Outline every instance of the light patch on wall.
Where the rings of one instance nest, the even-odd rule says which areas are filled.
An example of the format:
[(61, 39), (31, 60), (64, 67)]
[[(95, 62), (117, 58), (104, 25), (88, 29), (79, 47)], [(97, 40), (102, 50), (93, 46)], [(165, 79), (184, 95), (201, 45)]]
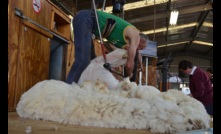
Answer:
[(204, 41), (199, 41), (195, 40), (197, 41), (193, 41), (193, 43), (200, 44), (202, 45), (213, 46), (213, 43), (203, 42)]
[[(198, 24), (195, 22), (193, 23), (191, 23), (177, 26), (173, 26), (169, 27), (168, 31), (169, 29), (169, 31), (172, 30), (176, 30), (185, 28), (192, 27), (196, 26)], [(167, 30), (166, 27), (164, 28), (155, 29), (155, 33), (163, 32)], [(153, 34), (154, 32), (154, 30), (149, 30), (147, 31), (142, 31), (142, 33), (147, 34)]]
[[(127, 10), (129, 10), (139, 8), (150, 6), (153, 6), (154, 4), (154, 0), (144, 0), (142, 1), (130, 3), (127, 4), (127, 2), (124, 6), (124, 11)], [(170, 0), (155, 0), (155, 5), (162, 4), (162, 3), (166, 3)], [(104, 11), (104, 12), (111, 13), (112, 13), (113, 6), (107, 6), (105, 10)]]
[[(184, 42), (180, 42), (168, 44), (157, 46), (157, 48), (167, 47), (170, 46), (182, 44), (188, 43), (190, 41), (182, 41)], [(194, 43), (202, 45), (213, 46), (213, 44), (211, 43), (200, 41), (193, 41), (193, 43)]]
[(208, 27), (212, 27), (213, 29), (213, 23), (205, 22), (204, 21), (203, 26)]
[(161, 45), (156, 48), (159, 48), (166, 47), (176, 45), (187, 43), (190, 41), (185, 41), (183, 42), (171, 43), (172, 44)]
[[(185, 29), (183, 28), (193, 27), (197, 25), (197, 22), (193, 22), (193, 23), (184, 24), (184, 25), (173, 26), (169, 27), (168, 31), (169, 29), (169, 31), (174, 30)], [(164, 28), (161, 28), (155, 29), (155, 33), (164, 32), (167, 30), (165, 26)], [(213, 24), (208, 22), (204, 22), (203, 26), (208, 27), (213, 27)], [(154, 30), (149, 30), (147, 31), (142, 31), (142, 33), (147, 34), (153, 34), (154, 32)]]

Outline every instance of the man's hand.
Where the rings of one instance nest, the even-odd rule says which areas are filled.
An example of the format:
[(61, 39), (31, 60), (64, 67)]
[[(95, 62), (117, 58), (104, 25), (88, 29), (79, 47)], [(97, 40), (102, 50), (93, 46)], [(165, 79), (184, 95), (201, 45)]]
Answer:
[(136, 70), (141, 71), (143, 70), (143, 65), (141, 59), (142, 61), (142, 57), (138, 50), (137, 49), (138, 53), (138, 69)]
[(132, 78), (133, 77), (133, 73), (132, 72), (129, 76), (129, 78)]
[(141, 68), (136, 69), (139, 71), (140, 71), (144, 70)]
[(188, 94), (188, 96), (193, 97), (192, 94)]
[(133, 71), (134, 66), (134, 62), (132, 61), (133, 62), (127, 61), (126, 64), (126, 76), (130, 77)]
[(138, 69), (136, 70), (141, 71), (143, 70), (143, 66), (141, 62), (139, 63), (138, 61), (139, 65), (138, 63)]

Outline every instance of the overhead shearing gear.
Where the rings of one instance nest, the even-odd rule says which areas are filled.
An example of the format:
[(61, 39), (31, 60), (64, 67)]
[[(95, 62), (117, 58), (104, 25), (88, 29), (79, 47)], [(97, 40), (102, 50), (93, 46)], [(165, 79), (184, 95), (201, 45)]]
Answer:
[[(93, 4), (95, 15), (97, 25), (98, 29), (98, 31), (100, 39), (101, 47), (104, 59), (105, 64), (103, 65), (104, 67), (105, 68), (111, 72), (115, 73), (123, 77), (124, 77), (124, 76), (117, 72), (111, 69), (111, 67), (110, 63), (107, 63), (106, 56), (106, 54), (104, 50), (103, 38), (102, 37), (101, 32), (98, 20), (97, 9), (96, 11), (95, 1), (93, 0)], [(102, 33), (103, 35), (104, 33), (104, 36), (108, 37), (111, 32), (113, 29), (116, 23), (116, 21), (115, 20), (110, 18), (111, 19), (107, 19), (106, 24), (106, 25), (103, 32)]]
[(95, 15), (97, 25), (98, 29), (98, 31), (100, 39), (101, 47), (104, 59), (104, 62), (107, 63), (106, 58), (106, 54), (104, 50), (103, 40), (102, 37), (100, 28), (98, 20), (98, 17), (95, 4), (95, 1), (93, 0), (93, 4)]

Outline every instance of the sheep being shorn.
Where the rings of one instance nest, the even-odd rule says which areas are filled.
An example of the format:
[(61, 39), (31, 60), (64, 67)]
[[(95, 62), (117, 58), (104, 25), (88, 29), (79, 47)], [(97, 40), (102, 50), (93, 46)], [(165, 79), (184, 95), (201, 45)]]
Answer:
[[(143, 86), (129, 81), (127, 77), (122, 81), (118, 82), (114, 89), (110, 90), (108, 85), (111, 85), (111, 81), (103, 81), (103, 79), (93, 79), (93, 81), (87, 80), (83, 81), (80, 85), (75, 83), (70, 84), (57, 80), (45, 80), (38, 83), (31, 88), (22, 95), (16, 109), (19, 116), (25, 118), (41, 120), (47, 120), (65, 124), (111, 128), (140, 129), (146, 129), (153, 133), (174, 133), (198, 129), (205, 129), (209, 128), (210, 118), (202, 104), (195, 99), (188, 96), (177, 90), (169, 90), (166, 92), (161, 92), (157, 89), (151, 86)], [(102, 75), (100, 76), (104, 77), (107, 75)]]
[[(81, 75), (80, 80), (79, 78), (78, 84), (80, 84), (84, 82), (85, 81), (94, 81), (98, 80), (102, 81), (106, 83), (109, 89), (115, 89), (119, 82), (120, 81), (116, 79), (111, 72), (103, 67), (104, 63), (104, 59), (103, 56), (99, 56), (91, 61), (87, 68), (85, 69)], [(111, 66), (112, 67), (118, 67), (125, 64), (127, 59), (127, 54), (126, 50), (122, 49), (120, 49), (116, 48), (115, 50), (110, 53), (109, 52), (106, 56), (106, 58), (108, 62)]]

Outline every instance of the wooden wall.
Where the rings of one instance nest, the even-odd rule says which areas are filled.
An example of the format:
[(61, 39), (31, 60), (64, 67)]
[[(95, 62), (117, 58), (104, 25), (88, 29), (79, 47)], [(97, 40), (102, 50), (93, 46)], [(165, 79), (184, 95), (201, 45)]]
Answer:
[[(53, 22), (58, 20), (58, 29), (57, 33), (70, 41), (70, 18), (66, 15), (49, 1), (47, 0), (40, 0), (41, 4), (41, 8), (39, 13), (35, 12), (33, 6), (33, 1), (27, 0), (21, 0), (17, 1), (13, 0), (9, 0), (8, 9), (8, 111), (16, 111), (16, 106), (22, 94), (29, 89), (34, 85), (40, 81), (48, 79), (49, 70), (50, 52), (50, 47), (51, 43), (50, 40), (54, 37), (51, 33), (54, 27)], [(41, 26), (44, 27), (42, 28), (37, 26), (31, 22), (21, 18), (15, 15), (15, 8), (16, 8), (22, 11), (24, 15)], [(72, 45), (71, 40), (70, 43), (66, 47), (66, 51)], [(68, 55), (69, 51), (64, 54)], [(44, 29), (45, 28), (49, 30), (48, 31)], [(67, 56), (64, 57), (67, 58)], [(64, 67), (67, 68), (67, 66)]]
[[(65, 79), (74, 61), (74, 44), (71, 38), (70, 26), (71, 20), (68, 16), (52, 3), (48, 0), (40, 0), (41, 4), (41, 8), (39, 13), (36, 13), (34, 10), (32, 1), (28, 0), (9, 0), (8, 9), (8, 111), (16, 111), (16, 106), (22, 94), (28, 90), (37, 83), (44, 80), (47, 80), (49, 76), (50, 50), (51, 40), (55, 35), (51, 33), (55, 33), (69, 41), (69, 44), (64, 46), (63, 65), (62, 71)], [(21, 18), (15, 15), (15, 8), (16, 8), (22, 11), (24, 15), (41, 26), (43, 27), (37, 26), (31, 22)], [(148, 74), (148, 84), (152, 85), (154, 83), (154, 77), (155, 67), (148, 67), (148, 72), (153, 72)], [(94, 41), (96, 54), (98, 56), (102, 55), (101, 47), (99, 43)], [(118, 79), (122, 79), (122, 77), (115, 76)], [(117, 69), (122, 72), (122, 68)], [(149, 80), (153, 78), (153, 82)]]
[(9, 0), (8, 11), (8, 24), (9, 22), (8, 27), (8, 110), (10, 111), (14, 110), (15, 106), (15, 98), (16, 82), (17, 76), (16, 78), (17, 70), (17, 63), (18, 47), (18, 43), (19, 35), (18, 37), (19, 32), (19, 28), (18, 25), (20, 22), (20, 21), (14, 14), (14, 10), (13, 10), (16, 6), (18, 1), (14, 2), (11, 1), (13, 0)]
[(65, 69), (66, 74), (66, 78), (70, 70), (75, 59), (74, 54), (75, 51), (74, 44), (71, 40), (70, 45), (69, 43), (67, 47), (65, 47), (65, 59), (67, 60), (64, 60), (66, 65), (66, 71)]
[[(156, 66), (157, 58), (148, 57), (151, 58), (150, 62), (152, 62), (148, 65), (147, 70), (147, 75), (148, 73), (147, 78), (147, 85), (149, 85), (157, 87), (157, 82), (156, 69), (157, 67)], [(142, 76), (142, 80), (141, 80), (143, 85), (146, 85), (146, 66), (144, 62), (143, 64)], [(137, 71), (136, 78), (136, 83), (139, 84), (139, 71)]]

